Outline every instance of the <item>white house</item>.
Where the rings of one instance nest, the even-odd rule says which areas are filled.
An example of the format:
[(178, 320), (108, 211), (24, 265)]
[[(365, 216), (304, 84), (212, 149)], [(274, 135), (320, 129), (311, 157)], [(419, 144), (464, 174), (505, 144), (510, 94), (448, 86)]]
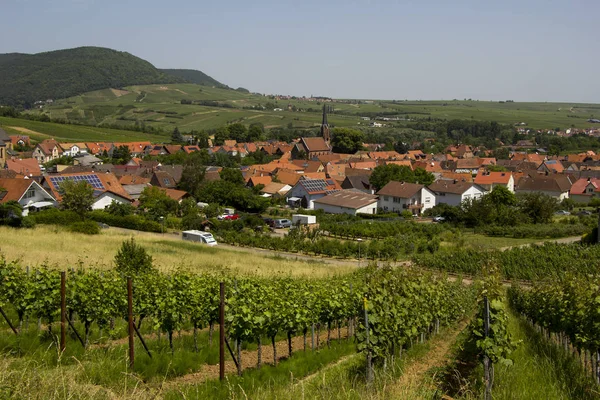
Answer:
[(30, 179), (22, 179), (0, 178), (0, 203), (5, 203), (12, 200), (17, 201), (23, 208), (23, 216), (27, 216), (30, 212), (34, 212), (49, 207), (56, 207), (57, 203), (55, 198), (39, 184), (35, 181)]
[(58, 145), (61, 147), (64, 156), (73, 157), (74, 157), (80, 154), (87, 154), (87, 149), (85, 145), (85, 143), (62, 143)]
[(426, 210), (435, 206), (436, 202), (436, 194), (423, 185), (404, 182), (391, 181), (375, 194), (379, 195), (378, 207), (384, 211), (399, 212), (408, 210), (415, 215), (419, 215)]
[(428, 186), (428, 189), (434, 193), (436, 197), (436, 204), (447, 204), (453, 206), (458, 206), (464, 201), (470, 199), (478, 199), (486, 193), (485, 189), (475, 183), (455, 180), (439, 180)]
[(286, 195), (287, 202), (292, 205), (298, 207), (302, 207), (308, 209), (314, 209), (314, 201), (323, 197), (330, 193), (341, 189), (339, 185), (334, 180), (328, 179), (327, 180), (321, 179), (311, 179), (302, 177), (290, 191)]
[(328, 213), (337, 214), (348, 214), (355, 215), (360, 213), (369, 214), (376, 214), (377, 210), (377, 196), (365, 193), (357, 190), (350, 189), (348, 190), (340, 190), (313, 201), (315, 210), (323, 210)]
[(104, 210), (114, 202), (125, 204), (131, 204), (131, 198), (127, 197), (111, 191), (106, 191), (97, 194), (94, 199), (94, 203), (92, 205), (92, 210)]
[(507, 188), (510, 192), (515, 193), (515, 183), (513, 175), (511, 172), (499, 172), (479, 171), (477, 175), (474, 180), (474, 182), (488, 191), (493, 190), (494, 186), (502, 186)]

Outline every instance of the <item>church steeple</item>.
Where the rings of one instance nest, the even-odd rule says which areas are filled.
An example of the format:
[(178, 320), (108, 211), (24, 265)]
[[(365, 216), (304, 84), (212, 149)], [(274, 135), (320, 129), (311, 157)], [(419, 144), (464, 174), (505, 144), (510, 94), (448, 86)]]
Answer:
[(327, 144), (331, 143), (330, 142), (330, 131), (329, 126), (327, 120), (327, 115), (326, 106), (324, 103), (323, 108), (323, 116), (321, 128), (321, 135)]

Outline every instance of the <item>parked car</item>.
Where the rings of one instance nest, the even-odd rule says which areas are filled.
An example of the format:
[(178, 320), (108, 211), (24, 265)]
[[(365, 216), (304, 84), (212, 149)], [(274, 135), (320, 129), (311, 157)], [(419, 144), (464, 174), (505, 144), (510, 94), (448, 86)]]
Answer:
[(292, 225), (292, 221), (288, 219), (276, 219), (274, 222), (274, 227), (277, 228), (281, 229), (282, 228), (290, 228)]
[(592, 212), (588, 210), (582, 210), (578, 212), (577, 211), (577, 215), (584, 216), (588, 216), (592, 215)]
[(433, 222), (443, 222), (445, 221), (445, 217), (440, 216), (436, 216), (433, 218)]
[(264, 223), (268, 226), (270, 227), (274, 227), (275, 221), (274, 219), (270, 218), (263, 218)]
[(572, 214), (568, 211), (564, 210), (560, 210), (556, 212), (555, 211), (555, 215), (570, 215)]
[(236, 220), (240, 218), (238, 214), (222, 214), (217, 217), (218, 220)]

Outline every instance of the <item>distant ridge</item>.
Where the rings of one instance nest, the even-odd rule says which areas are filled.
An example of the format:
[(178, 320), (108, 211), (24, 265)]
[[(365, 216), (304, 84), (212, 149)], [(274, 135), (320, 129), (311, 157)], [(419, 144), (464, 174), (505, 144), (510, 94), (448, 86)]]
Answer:
[(22, 106), (26, 108), (32, 107), (36, 101), (65, 98), (96, 90), (111, 88), (117, 88), (135, 85), (191, 82), (192, 78), (206, 85), (226, 87), (220, 83), (199, 71), (183, 70), (191, 71), (186, 79), (177, 73), (166, 72), (182, 70), (159, 70), (147, 61), (128, 53), (100, 47), (80, 47), (33, 54), (10, 53), (0, 55), (0, 105)]
[(221, 83), (216, 80), (208, 75), (199, 70), (185, 69), (158, 69), (163, 73), (182, 79), (190, 83), (193, 83), (201, 85), (218, 87), (221, 88), (229, 88), (228, 86)]

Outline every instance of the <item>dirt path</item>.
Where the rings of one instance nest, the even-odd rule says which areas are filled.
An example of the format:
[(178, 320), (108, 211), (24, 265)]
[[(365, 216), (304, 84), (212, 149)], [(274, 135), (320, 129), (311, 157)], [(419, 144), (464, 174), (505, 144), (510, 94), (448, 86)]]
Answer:
[[(219, 378), (219, 364), (212, 365), (204, 364), (199, 371), (181, 376), (164, 383), (163, 388), (164, 389), (182, 384), (194, 384), (201, 383), (207, 380)], [(256, 367), (258, 360), (258, 350), (242, 350), (241, 357), (242, 370)], [(273, 364), (273, 345), (269, 342), (262, 344), (262, 364)], [(277, 362), (288, 357), (288, 340), (276, 341)], [(292, 338), (292, 348), (293, 352), (303, 351), (304, 347), (304, 340), (303, 336), (297, 336)], [(237, 371), (235, 364), (232, 360), (227, 360), (225, 364), (225, 374), (235, 374)], [(322, 329), (319, 338), (319, 347), (322, 348), (326, 346), (327, 336), (327, 329)], [(337, 328), (331, 331), (331, 340), (338, 340), (338, 335)], [(311, 351), (311, 338), (310, 333), (307, 336), (307, 344), (306, 351)], [(347, 338), (347, 329), (341, 328), (341, 339)], [(229, 343), (232, 347), (234, 343)]]
[(8, 126), (6, 127), (23, 133), (24, 133), (41, 136), (46, 137), (50, 137), (50, 135), (35, 131), (22, 127), (12, 126)]
[(462, 330), (467, 326), (468, 322), (466, 320), (461, 322), (453, 329), (444, 334), (436, 336), (430, 340), (430, 350), (422, 358), (411, 363), (405, 368), (400, 378), (395, 382), (389, 385), (386, 389), (391, 398), (417, 398), (413, 395), (423, 389), (424, 385), (428, 385), (427, 373), (431, 368), (444, 365), (447, 361), (447, 357), (451, 347)]

